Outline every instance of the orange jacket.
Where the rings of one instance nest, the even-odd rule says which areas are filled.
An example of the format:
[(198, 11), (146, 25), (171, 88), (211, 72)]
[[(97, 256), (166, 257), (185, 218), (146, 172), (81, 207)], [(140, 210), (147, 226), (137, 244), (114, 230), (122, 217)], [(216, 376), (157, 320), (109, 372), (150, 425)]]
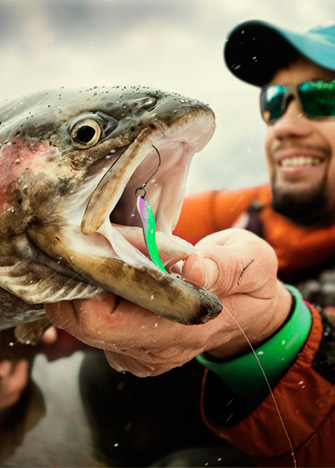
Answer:
[[(312, 326), (308, 339), (296, 360), (273, 390), (286, 429), (293, 446), (298, 467), (335, 467), (335, 329), (313, 306), (309, 306), (312, 313)], [(271, 193), (269, 185), (252, 188), (231, 192), (221, 191), (195, 195), (186, 199), (175, 233), (193, 243), (214, 232), (236, 225), (243, 225), (244, 214), (252, 202), (257, 201), (262, 207), (258, 215), (262, 225), (262, 236), (274, 249), (277, 255), (279, 264), (279, 276), (293, 279), (303, 274), (311, 277), (316, 270), (321, 271), (334, 264), (335, 254), (335, 226), (308, 228), (297, 226), (271, 209)], [(271, 395), (268, 395), (258, 407), (243, 419), (230, 426), (225, 420), (223, 407), (228, 404), (224, 384), (213, 372), (205, 370), (202, 393), (202, 413), (205, 423), (218, 435), (251, 457), (256, 466), (276, 466), (281, 467), (294, 466), (294, 461), (290, 451), (290, 446), (281, 423)], [(245, 379), (247, 384), (247, 376), (240, 376)]]
[(311, 269), (335, 259), (335, 226), (313, 227), (307, 228), (296, 225), (271, 209), (271, 190), (269, 184), (256, 187), (234, 191), (214, 191), (193, 195), (185, 200), (175, 234), (194, 244), (204, 237), (215, 232), (232, 227), (238, 220), (241, 214), (245, 213), (251, 203), (255, 201), (259, 202), (263, 208), (258, 215), (263, 225), (263, 237), (275, 250), (279, 264), (279, 275), (287, 277), (302, 270)]

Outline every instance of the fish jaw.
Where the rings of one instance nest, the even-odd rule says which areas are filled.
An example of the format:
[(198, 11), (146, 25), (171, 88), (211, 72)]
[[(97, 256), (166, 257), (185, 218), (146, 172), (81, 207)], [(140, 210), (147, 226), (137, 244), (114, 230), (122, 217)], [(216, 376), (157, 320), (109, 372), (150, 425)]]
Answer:
[(55, 232), (51, 226), (36, 230), (30, 229), (29, 236), (35, 244), (48, 251), (53, 258), (62, 258), (63, 262), (75, 271), (77, 271), (89, 281), (99, 285), (109, 291), (170, 320), (189, 325), (204, 323), (217, 316), (222, 307), (218, 298), (213, 294), (205, 290), (196, 288), (174, 275), (164, 274), (148, 261), (148, 265), (130, 265), (117, 258), (105, 256), (105, 252), (99, 252), (97, 248), (94, 255), (91, 249), (89, 236), (81, 236), (81, 246), (87, 245), (88, 253), (84, 254), (84, 248), (78, 253), (78, 236), (74, 239), (72, 232), (63, 230)]

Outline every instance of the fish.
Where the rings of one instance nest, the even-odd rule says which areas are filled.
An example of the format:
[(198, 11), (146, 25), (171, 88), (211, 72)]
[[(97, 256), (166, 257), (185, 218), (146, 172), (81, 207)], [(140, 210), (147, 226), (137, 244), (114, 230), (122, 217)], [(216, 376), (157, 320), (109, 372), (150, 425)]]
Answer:
[[(189, 169), (193, 155), (203, 149), (211, 138), (215, 128), (215, 116), (210, 107), (197, 100), (145, 86), (95, 86), (76, 89), (58, 89), (41, 91), (3, 102), (0, 111), (0, 330), (46, 319), (43, 304), (95, 297), (109, 291), (170, 320), (185, 324), (201, 324), (217, 316), (222, 308), (221, 302), (213, 293), (189, 283), (180, 274), (182, 261), (196, 251), (194, 246), (173, 235), (182, 206)], [(146, 197), (156, 222), (155, 241), (164, 266), (164, 272), (153, 263), (147, 251), (140, 218), (136, 208), (136, 190), (142, 187), (154, 175), (145, 187)]]

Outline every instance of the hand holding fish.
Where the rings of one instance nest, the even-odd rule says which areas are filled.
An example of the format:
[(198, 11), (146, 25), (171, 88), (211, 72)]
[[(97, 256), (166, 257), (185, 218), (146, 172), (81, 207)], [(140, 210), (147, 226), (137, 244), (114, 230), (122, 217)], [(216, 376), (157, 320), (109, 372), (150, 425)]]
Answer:
[[(211, 236), (198, 244), (196, 249), (172, 235), (180, 214), (188, 170), (192, 157), (208, 143), (215, 129), (214, 114), (209, 107), (193, 99), (144, 87), (119, 87), (81, 89), (79, 90), (49, 90), (5, 103), (2, 109), (0, 175), (1, 198), (0, 221), (0, 329), (14, 328), (18, 341), (31, 342), (30, 333), (37, 325), (39, 337), (46, 324), (43, 304), (55, 323), (89, 345), (105, 349), (112, 366), (142, 375), (156, 375), (186, 362), (205, 349), (224, 356), (234, 355), (248, 346), (232, 317), (236, 318), (253, 343), (263, 340), (283, 322), (285, 313), (276, 315), (278, 306), (284, 308), (288, 301), (276, 302), (281, 287), (277, 288), (275, 256), (270, 247), (248, 234), (228, 231)], [(176, 265), (183, 261), (181, 277), (176, 274)], [(158, 249), (164, 269), (160, 267), (155, 254)], [(153, 233), (150, 211), (158, 234)]]
[(253, 344), (257, 344), (272, 334), (283, 322), (287, 316), (290, 308), (290, 295), (277, 280), (277, 260), (271, 247), (257, 236), (243, 230), (231, 229), (214, 234), (205, 238), (196, 245), (196, 252), (188, 257), (184, 263), (182, 275), (188, 281), (211, 291), (219, 297), (223, 305), (223, 309), (218, 317), (202, 325), (184, 325), (170, 321), (111, 293), (106, 293), (103, 297), (50, 304), (45, 305), (47, 314), (54, 323), (89, 345), (103, 349), (111, 366), (120, 371), (125, 370), (142, 377), (158, 375), (187, 362), (200, 353), (206, 351), (217, 357), (225, 358), (235, 355), (248, 349), (248, 345), (235, 321), (235, 319)]

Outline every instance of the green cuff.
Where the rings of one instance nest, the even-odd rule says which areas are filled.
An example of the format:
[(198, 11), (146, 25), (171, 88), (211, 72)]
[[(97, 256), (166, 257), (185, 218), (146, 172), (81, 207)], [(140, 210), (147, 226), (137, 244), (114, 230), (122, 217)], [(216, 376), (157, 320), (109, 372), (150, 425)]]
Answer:
[[(304, 302), (300, 293), (297, 289), (288, 285), (284, 286), (290, 291), (293, 297), (294, 303), (294, 309), (288, 320), (279, 330), (276, 334), (256, 348), (255, 351), (271, 387), (275, 386), (296, 359), (308, 336), (311, 328), (312, 320), (311, 312)], [(265, 381), (264, 376), (257, 360), (253, 353), (249, 352), (232, 360), (226, 361), (217, 361), (208, 359), (208, 355), (197, 355), (197, 361), (220, 376), (227, 386), (240, 398), (261, 401), (268, 395), (269, 389)]]

